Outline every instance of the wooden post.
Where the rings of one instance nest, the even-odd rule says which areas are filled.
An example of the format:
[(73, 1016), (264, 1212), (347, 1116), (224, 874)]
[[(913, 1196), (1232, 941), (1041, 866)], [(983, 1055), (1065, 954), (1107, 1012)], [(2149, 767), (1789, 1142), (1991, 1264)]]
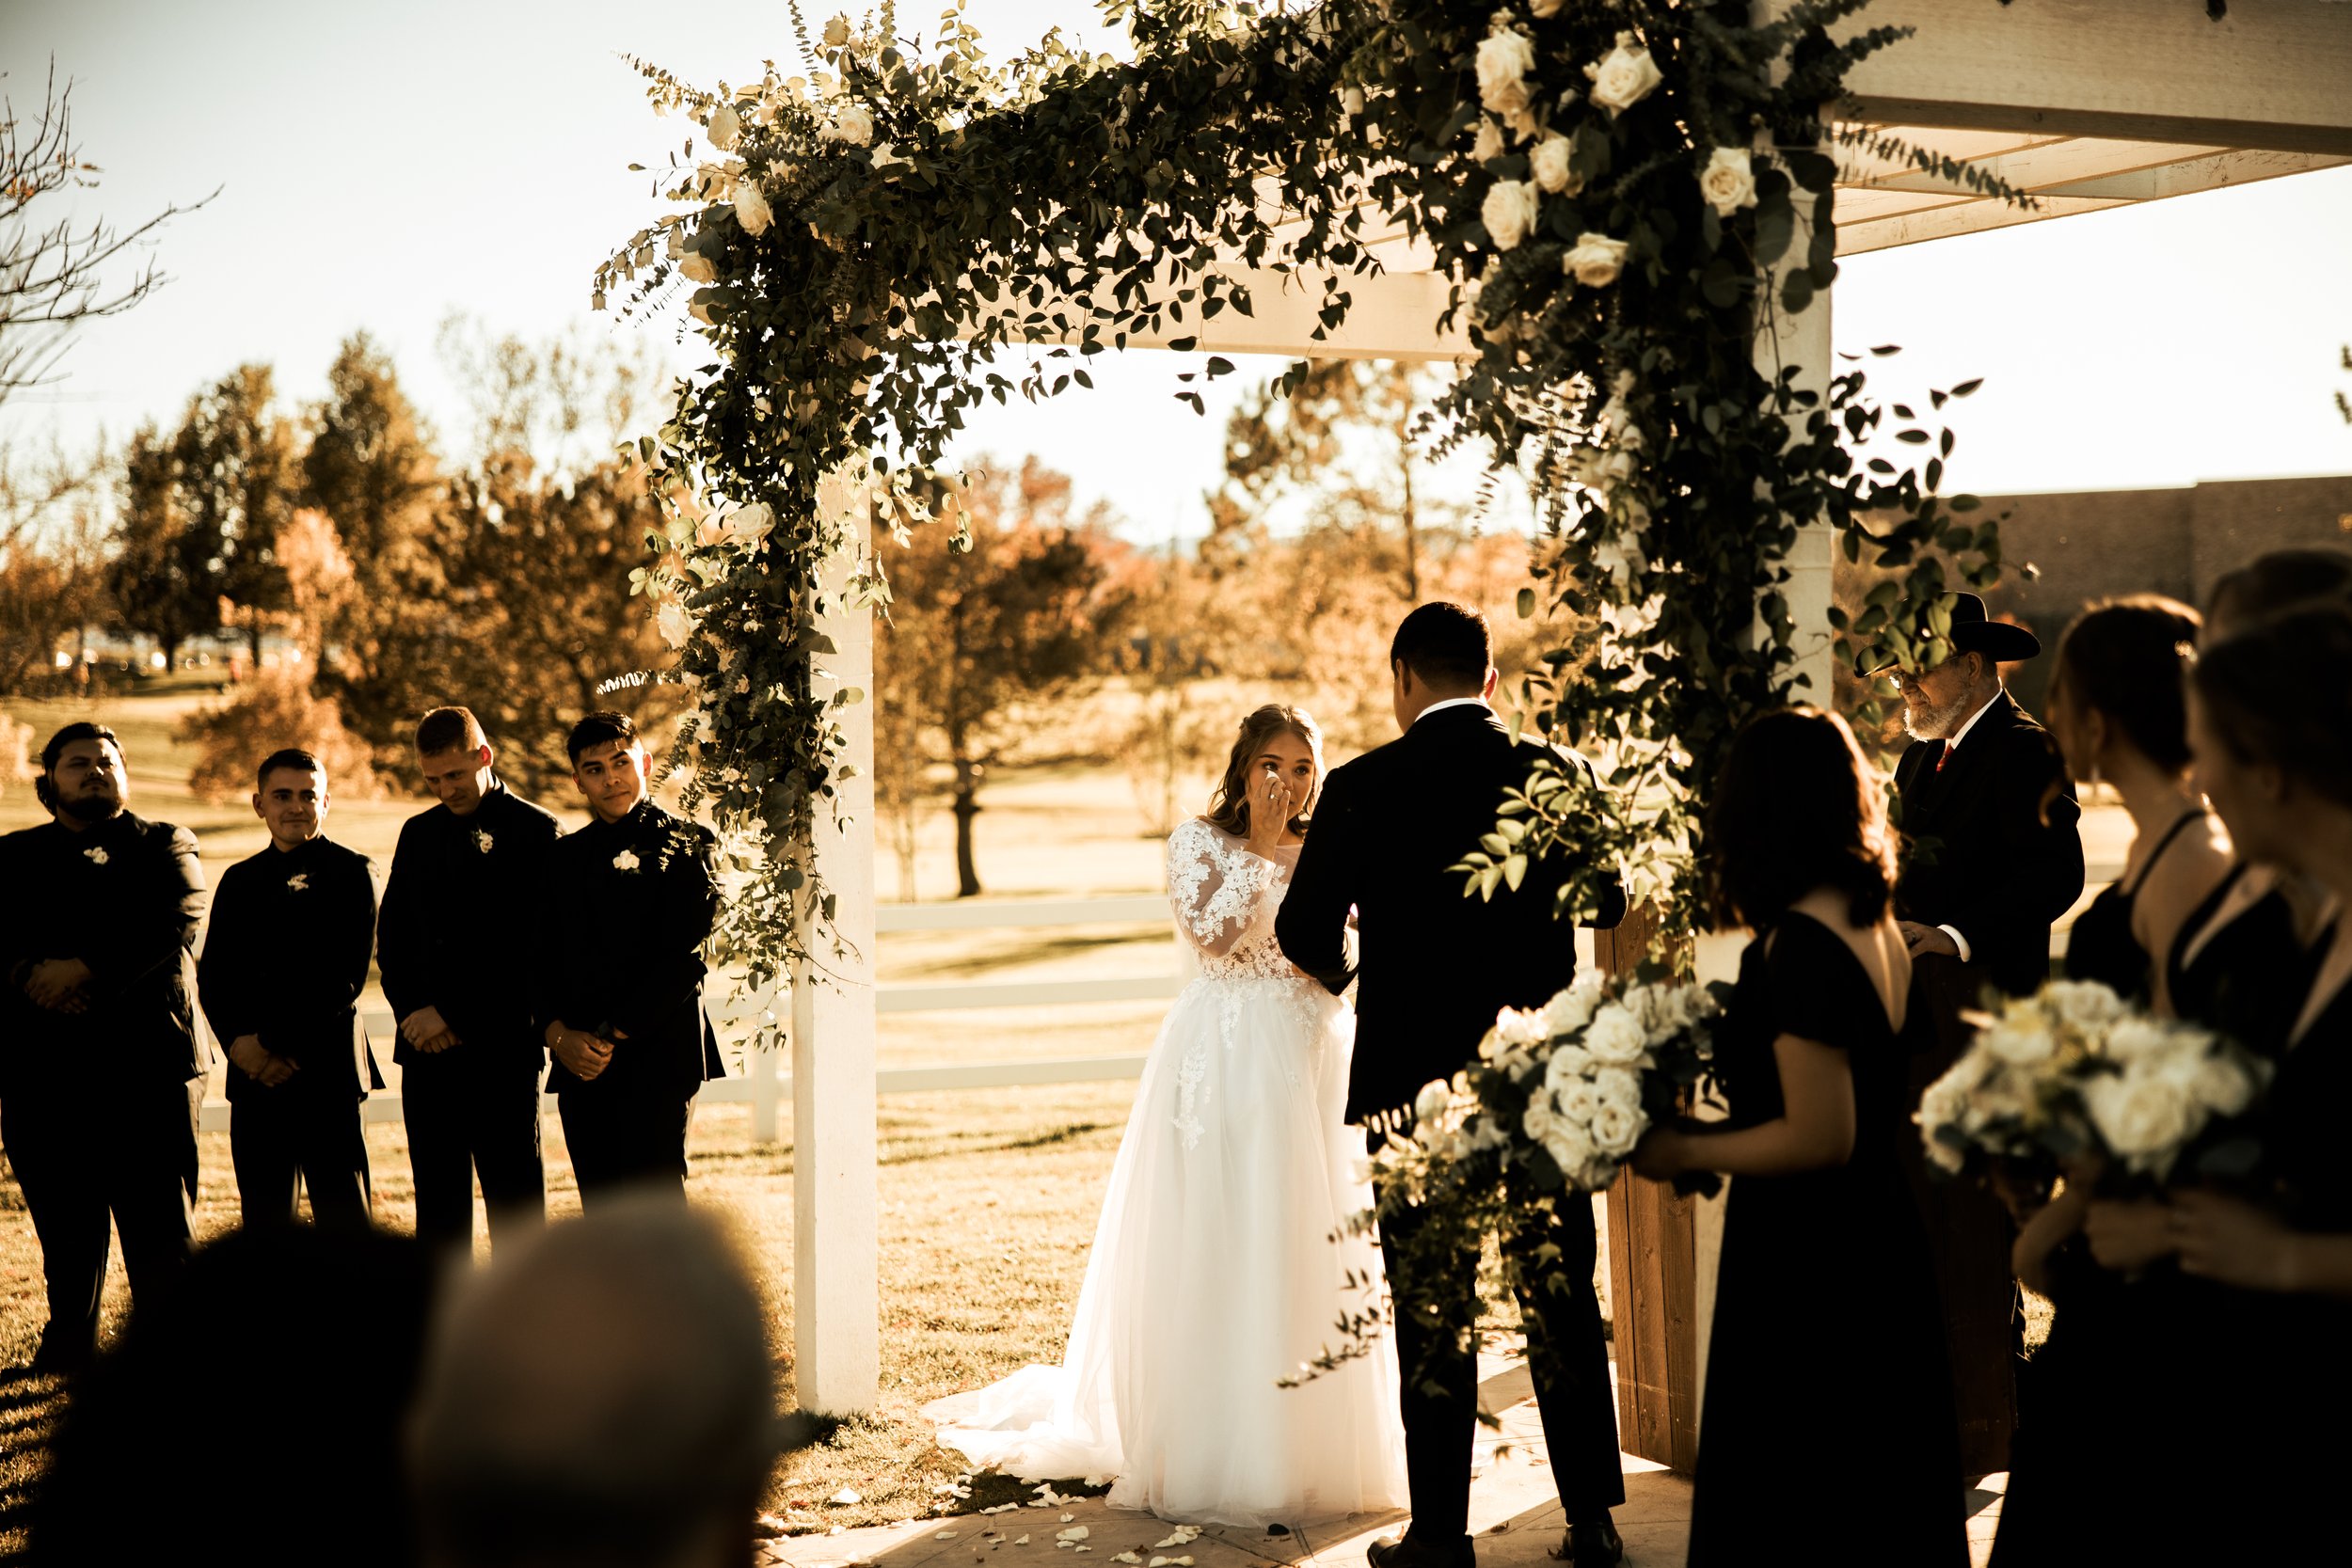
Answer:
[[(859, 608), (820, 623), (837, 651), (818, 657), (818, 691), (855, 688), (868, 696), (841, 709), (853, 777), (837, 786), (847, 829), (835, 829), (831, 807), (820, 802), (809, 856), (836, 900), (833, 927), (844, 950), (836, 956), (831, 939), (813, 939), (816, 960), (798, 966), (792, 983), (794, 1259), (794, 1377), (799, 1406), (828, 1415), (871, 1411), (879, 1394), (879, 1339), (875, 957), (876, 919), (874, 832), (871, 613)], [(836, 475), (819, 486), (819, 507), (855, 519), (850, 549), (826, 567), (834, 583), (853, 570), (868, 547), (867, 494), (862, 481)]]

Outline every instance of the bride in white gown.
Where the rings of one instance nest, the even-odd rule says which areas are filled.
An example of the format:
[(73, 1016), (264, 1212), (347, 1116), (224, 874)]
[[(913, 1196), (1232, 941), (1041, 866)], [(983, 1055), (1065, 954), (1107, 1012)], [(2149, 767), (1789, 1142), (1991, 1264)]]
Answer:
[(1262, 1526), (1403, 1506), (1406, 1493), (1394, 1360), (1389, 1343), (1295, 1388), (1278, 1386), (1330, 1341), (1340, 1311), (1356, 1302), (1343, 1280), (1380, 1267), (1369, 1240), (1336, 1236), (1371, 1196), (1356, 1173), (1363, 1138), (1342, 1121), (1354, 1029), (1353, 1011), (1282, 958), (1272, 929), (1322, 774), (1318, 732), (1303, 711), (1270, 704), (1247, 718), (1208, 815), (1177, 827), (1168, 845), (1168, 889), (1183, 948), (1200, 970), (1171, 1006), (1144, 1067), (1136, 1100), (1118, 1153), (1063, 1360), (928, 1406), (942, 1440), (979, 1465), (1030, 1480), (1115, 1476), (1109, 1502), (1175, 1521)]

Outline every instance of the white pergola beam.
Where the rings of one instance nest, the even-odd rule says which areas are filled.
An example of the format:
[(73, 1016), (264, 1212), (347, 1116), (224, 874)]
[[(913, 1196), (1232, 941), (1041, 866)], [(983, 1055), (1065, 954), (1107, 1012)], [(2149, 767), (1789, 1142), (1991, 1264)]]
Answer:
[(1863, 60), (1849, 76), (1845, 117), (1877, 122), (2352, 155), (2352, 6), (2333, 0), (2238, 0), (2218, 22), (2190, 0), (1876, 0), (1840, 31), (1912, 25), (1916, 34)]

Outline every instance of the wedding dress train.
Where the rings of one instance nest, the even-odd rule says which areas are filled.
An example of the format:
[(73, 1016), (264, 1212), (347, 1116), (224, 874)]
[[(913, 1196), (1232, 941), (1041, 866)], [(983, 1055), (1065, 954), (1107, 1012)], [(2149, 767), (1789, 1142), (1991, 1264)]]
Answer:
[(1109, 1502), (1178, 1521), (1260, 1526), (1403, 1506), (1406, 1492), (1394, 1359), (1390, 1343), (1292, 1389), (1277, 1386), (1335, 1338), (1338, 1314), (1361, 1302), (1343, 1283), (1380, 1266), (1370, 1241), (1338, 1234), (1371, 1197), (1357, 1173), (1363, 1140), (1342, 1121), (1353, 1034), (1353, 1012), (1282, 958), (1272, 924), (1296, 859), (1295, 847), (1264, 859), (1202, 819), (1192, 819), (1170, 835), (1168, 889), (1183, 943), (1200, 970), (1175, 1001), (1150, 1053), (1110, 1180), (1063, 1361), (930, 1405), (941, 1440), (979, 1465), (1031, 1480), (1115, 1476)]

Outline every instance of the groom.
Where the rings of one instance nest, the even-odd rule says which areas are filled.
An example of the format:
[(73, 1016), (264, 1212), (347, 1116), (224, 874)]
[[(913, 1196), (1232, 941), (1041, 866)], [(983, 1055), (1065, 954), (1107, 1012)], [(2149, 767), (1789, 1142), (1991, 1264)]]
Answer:
[[(1345, 954), (1347, 915), (1356, 911), (1360, 939), (1359, 1017), (1347, 1119), (1367, 1125), (1400, 1125), (1420, 1087), (1468, 1066), (1501, 1006), (1540, 1006), (1576, 973), (1572, 929), (1550, 912), (1565, 868), (1539, 864), (1516, 893), (1500, 888), (1489, 902), (1464, 895), (1465, 873), (1451, 869), (1492, 832), (1507, 791), (1524, 784), (1546, 748), (1513, 738), (1487, 704), (1496, 684), (1487, 624), (1476, 610), (1441, 601), (1416, 608), (1397, 628), (1390, 654), (1393, 706), (1403, 737), (1330, 772), (1275, 929), (1289, 960), (1336, 992), (1359, 975)], [(1605, 1333), (1593, 1286), (1597, 1244), (1587, 1205), (1573, 1199), (1522, 1263), (1529, 1320), (1529, 1367), (1569, 1533), (1559, 1555), (1583, 1568), (1618, 1562), (1623, 1552), (1608, 1513), (1624, 1496)], [(1413, 1522), (1402, 1539), (1371, 1547), (1373, 1568), (1472, 1568), (1467, 1516), (1477, 1397), (1475, 1359), (1401, 1312), (1395, 1322)], [(1472, 1279), (1439, 1282), (1456, 1296), (1459, 1320), (1445, 1335), (1470, 1329), (1476, 1307)], [(1383, 1227), (1391, 1287), (1402, 1286), (1399, 1226)], [(1626, 912), (1622, 890), (1611, 879), (1599, 924), (1613, 927)]]

